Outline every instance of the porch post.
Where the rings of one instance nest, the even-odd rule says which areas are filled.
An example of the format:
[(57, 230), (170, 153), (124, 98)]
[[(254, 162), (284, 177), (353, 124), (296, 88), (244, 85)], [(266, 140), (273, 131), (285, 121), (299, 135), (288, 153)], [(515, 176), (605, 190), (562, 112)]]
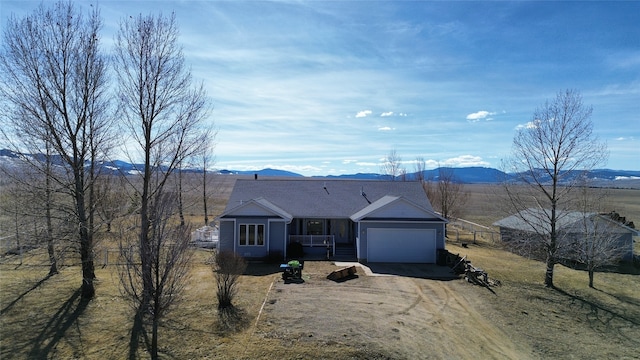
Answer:
[(332, 239), (332, 246), (333, 256), (335, 259), (335, 246), (336, 248), (335, 241), (335, 237), (334, 235), (330, 235)]
[(283, 254), (284, 256), (283, 261), (287, 259), (287, 249), (289, 241), (288, 240), (288, 230), (289, 224), (285, 222), (284, 231), (283, 241), (284, 243), (283, 250)]
[(356, 240), (356, 257), (358, 260), (359, 261), (361, 257), (360, 256), (360, 223), (358, 220), (357, 225), (357, 229)]

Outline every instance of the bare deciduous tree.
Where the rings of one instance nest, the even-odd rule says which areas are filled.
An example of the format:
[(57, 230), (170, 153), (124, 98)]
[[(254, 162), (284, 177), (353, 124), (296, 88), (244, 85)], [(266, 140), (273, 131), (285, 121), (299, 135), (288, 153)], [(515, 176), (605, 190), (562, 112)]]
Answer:
[(434, 178), (425, 176), (426, 167), (426, 163), (423, 157), (417, 157), (414, 168), (416, 173), (416, 179), (421, 183), (424, 190), (429, 200), (433, 205), (436, 200), (436, 191), (434, 185)]
[[(140, 281), (129, 283), (137, 285), (136, 292), (139, 303), (137, 316), (155, 316), (154, 299), (160, 289), (154, 278), (155, 271), (154, 259), (148, 255), (157, 253), (158, 239), (157, 232), (161, 219), (157, 217), (157, 206), (168, 201), (166, 184), (170, 177), (180, 167), (184, 160), (194, 155), (208, 139), (209, 133), (203, 123), (209, 112), (208, 100), (203, 85), (192, 87), (192, 77), (185, 65), (181, 48), (178, 43), (178, 28), (174, 14), (169, 17), (158, 15), (138, 16), (123, 20), (116, 36), (115, 53), (115, 64), (118, 81), (120, 100), (119, 104), (120, 114), (133, 144), (125, 144), (132, 159), (138, 157), (142, 158), (143, 168), (140, 173), (140, 185), (136, 187), (140, 201), (139, 216), (139, 231), (136, 250), (139, 255), (140, 269), (135, 274)], [(157, 358), (157, 334), (153, 333), (151, 354), (153, 358)], [(180, 266), (171, 266), (170, 271), (181, 272)], [(171, 197), (171, 201), (177, 201), (177, 197)]]
[(415, 176), (415, 180), (421, 183), (423, 185), (425, 181), (425, 177), (426, 163), (423, 157), (419, 156), (415, 158), (414, 168)]
[[(150, 212), (154, 220), (148, 236), (149, 245), (145, 247), (145, 252), (140, 252), (139, 248), (126, 241), (120, 242), (120, 252), (122, 259), (120, 269), (120, 278), (124, 294), (131, 299), (141, 324), (143, 316), (149, 317), (152, 327), (151, 345), (149, 351), (154, 359), (158, 359), (158, 332), (160, 321), (173, 305), (181, 299), (180, 295), (187, 283), (190, 259), (192, 254), (189, 250), (190, 234), (190, 227), (177, 224), (174, 219), (176, 202), (175, 194), (166, 194), (152, 201)], [(150, 268), (150, 289), (144, 287), (143, 281), (145, 277), (143, 264)]]
[(124, 216), (127, 210), (127, 202), (123, 201), (128, 197), (125, 190), (126, 188), (126, 180), (123, 176), (115, 175), (107, 175), (100, 178), (95, 189), (96, 205), (96, 212), (100, 219), (102, 225), (106, 225), (106, 232), (109, 233), (112, 231), (112, 223), (118, 218)]
[[(515, 174), (516, 179), (502, 183), (509, 200), (507, 203), (510, 213), (520, 214), (532, 205), (538, 208), (549, 210), (541, 212), (548, 215), (541, 219), (548, 229), (548, 236), (535, 237), (537, 242), (531, 245), (546, 254), (546, 269), (544, 282), (546, 286), (552, 287), (554, 270), (559, 244), (559, 236), (557, 225), (563, 210), (569, 210), (575, 195), (575, 188), (579, 185), (577, 173), (588, 171), (603, 163), (607, 156), (606, 147), (592, 134), (591, 107), (585, 106), (579, 93), (573, 90), (567, 90), (557, 94), (553, 101), (548, 101), (534, 112), (532, 120), (518, 131), (514, 137), (511, 157), (505, 161), (505, 172)], [(532, 224), (533, 228), (541, 224)]]
[[(52, 158), (49, 146), (45, 144), (46, 153), (36, 155), (35, 159), (29, 155), (18, 155), (10, 166), (0, 166), (0, 173), (7, 182), (6, 186), (11, 188), (0, 203), (0, 210), (14, 219), (16, 246), (21, 255), (23, 246), (46, 246), (49, 262), (49, 277), (58, 273), (58, 261), (56, 251), (56, 239), (60, 232), (55, 230), (60, 228), (59, 220), (60, 215), (56, 209), (61, 207), (60, 200), (55, 195), (58, 189), (54, 188)], [(27, 243), (20, 244), (21, 238), (30, 239)]]
[(209, 225), (209, 205), (208, 201), (210, 196), (208, 183), (211, 178), (209, 175), (209, 168), (215, 164), (215, 158), (213, 155), (213, 151), (215, 144), (214, 142), (215, 134), (213, 134), (204, 145), (201, 150), (200, 154), (199, 154), (202, 166), (202, 186), (203, 202), (204, 222), (205, 226)]
[(395, 149), (392, 149), (385, 157), (382, 164), (381, 169), (382, 174), (390, 177), (392, 181), (395, 181), (398, 176), (403, 173), (402, 160), (400, 156), (397, 153)]
[[(23, 253), (26, 248), (35, 243), (35, 237), (34, 228), (37, 230), (42, 227), (42, 218), (35, 219), (31, 217), (33, 209), (31, 207), (33, 204), (31, 194), (33, 194), (32, 187), (27, 185), (21, 181), (15, 181), (18, 179), (25, 179), (27, 176), (12, 176), (15, 174), (24, 175), (30, 169), (22, 169), (22, 166), (13, 165), (10, 169), (0, 168), (3, 179), (2, 192), (0, 192), (0, 207), (2, 218), (7, 220), (3, 227), (8, 232), (3, 234), (3, 246), (2, 251), (6, 254), (15, 254), (20, 256), (19, 266), (23, 264)], [(8, 245), (11, 243), (15, 245)]]
[(218, 300), (218, 308), (223, 309), (233, 307), (233, 300), (237, 292), (237, 284), (240, 277), (244, 272), (247, 266), (246, 260), (240, 256), (232, 252), (225, 251), (221, 251), (216, 254), (212, 264), (217, 284), (217, 291), (216, 295)]
[(434, 203), (437, 211), (446, 219), (454, 219), (461, 216), (465, 205), (469, 197), (468, 193), (464, 189), (464, 184), (457, 179), (452, 168), (444, 168), (440, 167), (438, 174), (438, 178), (435, 183), (433, 194)]
[(606, 215), (599, 215), (599, 212), (603, 210), (601, 207), (606, 201), (607, 194), (606, 190), (593, 188), (584, 183), (579, 190), (577, 201), (576, 209), (582, 212), (583, 216), (578, 225), (577, 224), (579, 237), (572, 243), (571, 251), (569, 255), (571, 259), (585, 266), (588, 273), (589, 281), (589, 287), (594, 288), (594, 275), (597, 270), (609, 265), (614, 264), (621, 259), (621, 254), (623, 254), (623, 245), (620, 241), (620, 234), (617, 230), (619, 224)]
[(594, 275), (596, 271), (608, 265), (612, 265), (619, 261), (622, 250), (622, 245), (619, 238), (620, 236), (616, 229), (616, 224), (611, 220), (599, 215), (585, 216), (581, 221), (583, 239), (575, 244), (574, 255), (575, 260), (585, 265), (589, 279), (589, 287), (594, 288)]
[(99, 31), (102, 24), (96, 7), (85, 16), (70, 2), (58, 2), (49, 8), (44, 3), (30, 15), (20, 19), (13, 17), (8, 20), (4, 32), (3, 51), (0, 61), (2, 72), (2, 85), (0, 89), (5, 104), (9, 106), (4, 124), (8, 126), (8, 138), (18, 143), (15, 148), (30, 150), (40, 148), (36, 154), (45, 152), (42, 145), (50, 146), (52, 153), (58, 156), (64, 172), (50, 178), (59, 184), (72, 201), (71, 212), (77, 225), (77, 235), (83, 275), (81, 293), (84, 299), (93, 298), (95, 291), (93, 282), (95, 278), (93, 259), (94, 209), (92, 189), (96, 174), (93, 167), (108, 147), (104, 145), (109, 139), (109, 130), (105, 115), (108, 103), (105, 93), (107, 85), (105, 60), (99, 49)]

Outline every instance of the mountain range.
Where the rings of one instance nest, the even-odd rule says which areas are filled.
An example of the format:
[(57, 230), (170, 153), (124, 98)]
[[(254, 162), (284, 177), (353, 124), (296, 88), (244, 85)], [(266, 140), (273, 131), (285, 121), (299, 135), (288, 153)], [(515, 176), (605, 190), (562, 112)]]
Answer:
[[(437, 169), (424, 170), (422, 179), (438, 181), (441, 174), (446, 174), (458, 182), (472, 184), (494, 184), (515, 179), (515, 175), (506, 173), (498, 169), (483, 167), (463, 167), (459, 168), (445, 167), (435, 168)], [(587, 178), (594, 184), (598, 186), (616, 186), (628, 187), (630, 183), (636, 185), (632, 187), (640, 187), (640, 171), (603, 169), (595, 169), (587, 173)], [(274, 169), (263, 169), (254, 171), (243, 171), (223, 170), (219, 173), (229, 174), (267, 176), (290, 177), (303, 177), (303, 175), (287, 171)], [(356, 179), (379, 180), (391, 180), (391, 176), (382, 174), (372, 173), (358, 173), (354, 174), (318, 176), (316, 177), (331, 179)], [(583, 175), (583, 171), (573, 171), (566, 174), (565, 179), (572, 180), (579, 176)], [(414, 180), (418, 177), (416, 173), (407, 173), (403, 179)]]
[[(498, 169), (483, 167), (464, 167), (460, 168), (442, 167), (423, 171), (423, 179), (438, 180), (441, 174), (446, 174), (459, 182), (471, 184), (492, 184), (515, 178), (514, 174), (508, 174)], [(597, 169), (588, 172), (587, 177), (598, 186), (629, 187), (640, 188), (640, 171), (626, 170)], [(267, 168), (262, 170), (242, 171), (225, 169), (221, 170), (215, 170), (218, 174), (227, 175), (246, 175), (264, 177), (305, 177), (300, 174), (283, 170)], [(140, 164), (134, 164), (124, 161), (117, 160), (100, 163), (100, 167), (103, 173), (118, 174), (130, 174), (139, 173), (144, 167)], [(0, 149), (0, 166), (9, 169), (17, 164), (20, 156), (36, 158), (42, 157), (42, 155), (19, 154), (7, 149)], [(358, 173), (354, 174), (315, 176), (330, 179), (357, 179), (380, 180), (390, 180), (392, 176), (376, 173)], [(566, 179), (572, 179), (583, 174), (580, 170), (567, 173)], [(418, 173), (406, 173), (403, 178), (407, 180), (414, 180), (418, 177)], [(201, 169), (192, 168), (182, 170), (188, 172), (201, 172)], [(62, 164), (58, 157), (52, 157), (53, 164)]]

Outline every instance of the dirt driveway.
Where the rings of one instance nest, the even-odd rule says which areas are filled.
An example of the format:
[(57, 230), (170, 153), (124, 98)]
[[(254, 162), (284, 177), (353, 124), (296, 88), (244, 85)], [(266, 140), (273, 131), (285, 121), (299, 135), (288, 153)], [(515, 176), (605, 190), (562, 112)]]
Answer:
[(277, 338), (294, 346), (297, 342), (314, 341), (329, 345), (337, 343), (360, 349), (370, 358), (417, 359), (423, 358), (446, 359), (450, 358), (517, 359), (531, 358), (531, 349), (510, 339), (509, 335), (497, 328), (483, 315), (481, 301), (474, 296), (475, 291), (488, 291), (473, 286), (461, 280), (448, 280), (434, 279), (433, 267), (398, 265), (375, 266), (368, 276), (362, 268), (358, 268), (358, 277), (339, 283), (327, 280), (326, 275), (336, 267), (328, 263), (306, 263), (304, 274), (305, 283), (299, 284), (286, 284), (280, 279), (276, 280), (268, 295), (255, 335), (271, 338)]

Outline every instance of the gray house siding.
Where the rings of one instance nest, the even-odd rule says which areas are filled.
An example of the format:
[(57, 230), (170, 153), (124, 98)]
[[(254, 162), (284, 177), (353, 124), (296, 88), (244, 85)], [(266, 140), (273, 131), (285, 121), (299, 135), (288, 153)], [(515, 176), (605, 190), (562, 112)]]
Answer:
[[(236, 218), (235, 231), (235, 245), (236, 253), (246, 258), (265, 258), (268, 254), (269, 244), (269, 240), (268, 236), (269, 232), (269, 223), (268, 218), (260, 217), (242, 217)], [(241, 234), (240, 229), (244, 226), (262, 226), (262, 243), (261, 245), (254, 244), (240, 245)], [(254, 230), (254, 237), (255, 235), (255, 228)], [(247, 239), (248, 242), (251, 239)], [(257, 242), (257, 239), (253, 240)]]
[[(541, 236), (535, 233), (500, 227), (501, 242), (511, 251), (519, 255), (541, 260), (545, 258), (546, 254), (542, 248), (535, 245), (543, 240), (534, 238)], [(619, 259), (625, 261), (632, 261), (634, 248), (633, 235), (630, 231), (626, 233), (619, 233), (616, 240), (618, 249), (620, 249), (620, 255)], [(563, 235), (560, 231), (558, 240), (559, 251), (557, 255), (560, 258), (564, 258), (569, 259), (573, 257), (572, 251), (567, 244), (577, 241), (584, 237), (580, 234), (572, 233)]]
[(270, 254), (275, 254), (280, 253), (283, 257), (285, 253), (286, 231), (286, 223), (283, 221), (270, 221), (269, 224), (268, 238), (269, 250)]
[[(220, 219), (219, 251), (234, 251), (238, 254), (246, 258), (266, 258), (270, 253), (279, 252), (285, 254), (284, 242), (286, 225), (284, 221), (278, 219), (274, 221), (264, 217), (242, 217), (233, 219)], [(247, 235), (247, 226), (262, 226), (262, 236), (261, 244), (252, 243), (248, 243), (250, 239), (246, 239), (247, 244), (243, 245), (239, 242), (241, 237), (240, 232), (241, 226)], [(252, 227), (253, 233), (256, 234), (255, 228)], [(259, 240), (251, 238), (255, 243)]]
[(633, 234), (629, 233), (623, 235), (619, 238), (620, 244), (621, 249), (627, 249), (629, 250), (624, 250), (623, 256), (623, 260), (626, 261), (633, 261), (634, 251), (634, 245)]
[(220, 219), (219, 224), (219, 242), (218, 247), (219, 251), (235, 251), (234, 245), (235, 233), (235, 223), (234, 219)]
[[(514, 253), (524, 257), (536, 259), (541, 261), (545, 260), (546, 252), (539, 246), (534, 245), (543, 241), (538, 234), (531, 232), (500, 227), (500, 238), (505, 247)], [(524, 241), (526, 239), (529, 241)]]
[[(614, 247), (616, 248), (619, 255), (618, 260), (627, 261), (633, 261), (633, 239), (631, 233), (617, 233), (615, 239), (611, 237), (611, 241)], [(583, 239), (585, 238), (580, 234), (575, 234), (573, 233), (568, 235), (569, 241), (576, 241), (583, 244), (587, 246), (586, 242)], [(572, 255), (571, 251), (564, 251), (559, 255), (567, 258), (572, 258), (573, 253)]]
[(443, 235), (445, 230), (445, 223), (441, 222), (417, 221), (395, 221), (391, 220), (387, 221), (377, 220), (366, 220), (358, 223), (359, 230), (358, 235), (359, 250), (357, 255), (359, 260), (363, 261), (367, 261), (368, 245), (367, 240), (368, 229), (397, 229), (401, 230), (406, 229), (435, 230), (436, 249), (445, 249), (445, 240)]

